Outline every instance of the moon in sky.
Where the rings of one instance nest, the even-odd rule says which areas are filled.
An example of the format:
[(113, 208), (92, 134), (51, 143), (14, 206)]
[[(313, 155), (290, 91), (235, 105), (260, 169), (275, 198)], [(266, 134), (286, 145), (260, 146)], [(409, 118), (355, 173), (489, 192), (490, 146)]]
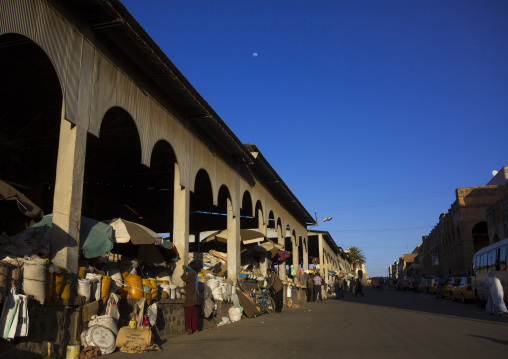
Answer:
[(252, 57), (257, 57), (258, 55), (257, 51), (256, 53), (255, 51), (252, 55), (254, 56)]

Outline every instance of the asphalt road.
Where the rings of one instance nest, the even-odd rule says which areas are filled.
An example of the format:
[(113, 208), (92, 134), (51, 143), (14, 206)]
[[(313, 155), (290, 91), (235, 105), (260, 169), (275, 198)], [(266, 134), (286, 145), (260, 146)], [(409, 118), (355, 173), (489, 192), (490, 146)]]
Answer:
[(433, 296), (388, 290), (380, 291), (365, 286), (365, 297), (355, 297), (349, 293), (344, 300), (331, 299), (306, 305), (297, 309), (286, 309), (280, 314), (266, 315), (210, 329), (191, 335), (185, 335), (169, 339), (160, 345), (164, 351), (139, 354), (112, 353), (108, 358), (118, 359), (142, 357), (143, 359), (186, 358), (228, 359), (233, 357), (242, 359), (255, 358), (310, 358), (323, 357), (340, 358), (344, 357), (373, 358), (481, 358), (505, 355), (508, 351), (508, 317), (491, 316), (474, 304), (453, 303), (448, 299), (437, 299)]

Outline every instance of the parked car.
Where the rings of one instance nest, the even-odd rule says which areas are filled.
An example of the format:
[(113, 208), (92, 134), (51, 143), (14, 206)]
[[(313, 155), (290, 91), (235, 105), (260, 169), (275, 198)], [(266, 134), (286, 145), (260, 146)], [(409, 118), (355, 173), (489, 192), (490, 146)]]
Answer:
[(457, 280), (457, 277), (453, 276), (449, 276), (442, 289), (441, 292), (443, 298), (450, 297), (451, 295), (451, 291)]
[(438, 285), (438, 282), (439, 278), (437, 277), (433, 277), (430, 279), (430, 283), (428, 286), (428, 293), (431, 294), (436, 294)]
[(464, 277), (459, 277), (456, 283), (452, 288), (451, 293), (451, 300), (454, 301), (461, 299), (463, 303), (474, 300), (474, 297), (472, 287), (472, 277), (462, 276)]
[(417, 291), (420, 293), (426, 292), (424, 293), (430, 293), (429, 288), (430, 288), (432, 279), (430, 278), (426, 278), (427, 286), (425, 290), (424, 289), (421, 283), (419, 282)]

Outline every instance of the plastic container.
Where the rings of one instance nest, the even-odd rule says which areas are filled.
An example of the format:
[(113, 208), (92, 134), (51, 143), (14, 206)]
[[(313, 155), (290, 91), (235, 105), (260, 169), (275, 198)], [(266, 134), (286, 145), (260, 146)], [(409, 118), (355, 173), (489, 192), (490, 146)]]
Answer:
[(87, 269), (86, 267), (79, 267), (78, 275), (79, 276), (77, 277), (82, 279), (86, 277)]
[(65, 274), (62, 272), (58, 273), (54, 272), (53, 275), (54, 281), (52, 289), (52, 296), (53, 302), (57, 302), (60, 298), (64, 288), (65, 284)]
[(76, 346), (67, 346), (66, 351), (66, 359), (79, 359), (80, 353), (80, 346), (78, 345)]
[(126, 278), (125, 283), (128, 288), (128, 299), (139, 299), (139, 300), (144, 298), (143, 285), (141, 277), (137, 275), (131, 274), (133, 275), (130, 275)]
[(110, 288), (111, 284), (112, 278), (108, 276), (102, 276), (101, 287), (101, 299), (105, 305), (109, 297)]
[(61, 299), (67, 304), (70, 298), (70, 283), (69, 276), (66, 272), (64, 276), (64, 280), (63, 289), (61, 295)]
[(171, 292), (170, 293), (170, 299), (176, 299), (176, 286), (174, 285), (170, 285), (169, 288)]

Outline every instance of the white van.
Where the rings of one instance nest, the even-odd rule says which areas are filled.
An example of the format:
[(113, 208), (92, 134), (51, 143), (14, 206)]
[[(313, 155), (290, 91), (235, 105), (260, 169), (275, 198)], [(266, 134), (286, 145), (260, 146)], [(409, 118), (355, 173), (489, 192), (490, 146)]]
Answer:
[(475, 299), (479, 306), (484, 306), (487, 301), (487, 290), (485, 283), (489, 272), (494, 272), (496, 277), (500, 280), (504, 290), (504, 298), (505, 302), (508, 300), (507, 295), (508, 274), (507, 267), (507, 262), (506, 258), (507, 254), (508, 238), (485, 247), (474, 254), (472, 262), (472, 278), (473, 294)]

